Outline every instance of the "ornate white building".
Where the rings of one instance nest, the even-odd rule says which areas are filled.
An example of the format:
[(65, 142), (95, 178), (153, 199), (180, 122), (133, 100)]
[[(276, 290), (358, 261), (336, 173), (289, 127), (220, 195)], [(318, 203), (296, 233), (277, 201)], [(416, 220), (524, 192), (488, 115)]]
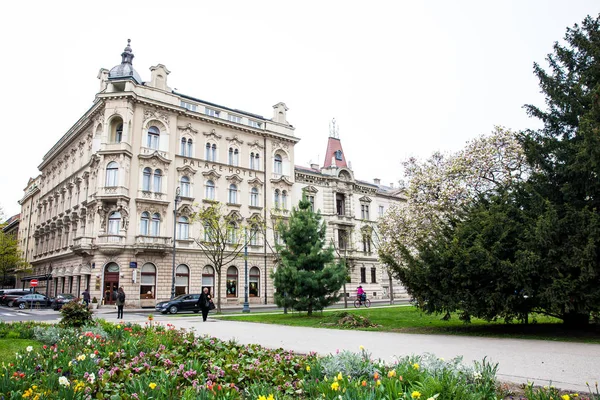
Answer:
[[(176, 92), (168, 87), (169, 70), (162, 64), (151, 67), (151, 80), (145, 83), (133, 67), (133, 53), (129, 43), (122, 54), (122, 62), (110, 70), (99, 71), (100, 89), (92, 106), (47, 153), (39, 166), (40, 175), (29, 182), (22, 200), (22, 224), (20, 242), (27, 259), (34, 267), (34, 273), (21, 277), (22, 286), (34, 278), (40, 281), (39, 291), (51, 294), (72, 293), (79, 296), (86, 287), (100, 303), (112, 304), (117, 287), (125, 288), (128, 306), (150, 306), (171, 296), (172, 274), (175, 265), (175, 293), (199, 293), (204, 286), (215, 292), (216, 272), (193, 239), (202, 236), (201, 228), (190, 221), (193, 206), (220, 203), (228, 215), (238, 221), (255, 221), (265, 226), (277, 218), (286, 218), (289, 210), (304, 192), (315, 193), (315, 198), (323, 201), (323, 210), (331, 214), (333, 186), (339, 188), (334, 194), (347, 193), (346, 218), (328, 216), (339, 248), (340, 227), (350, 223), (348, 233), (357, 238), (363, 226), (374, 226), (376, 216), (361, 219), (351, 216), (363, 195), (384, 206), (402, 198), (380, 186), (355, 181), (351, 169), (328, 165), (319, 172), (294, 167), (294, 146), (299, 140), (287, 120), (285, 103), (277, 103), (270, 118), (218, 105)], [(271, 249), (276, 238), (271, 229), (265, 236), (259, 235), (248, 246), (249, 288), (250, 302), (273, 303), (272, 271), (275, 257)], [(241, 303), (244, 299), (244, 263), (241, 257), (223, 270), (222, 289), (223, 303)], [(355, 268), (377, 268), (375, 250), (362, 252), (359, 258), (346, 254)], [(379, 297), (386, 290), (377, 277), (372, 287)], [(180, 189), (180, 199), (174, 211), (176, 187)], [(172, 258), (175, 231), (175, 264)], [(321, 180), (311, 184), (313, 175)], [(355, 250), (351, 245), (345, 251)]]

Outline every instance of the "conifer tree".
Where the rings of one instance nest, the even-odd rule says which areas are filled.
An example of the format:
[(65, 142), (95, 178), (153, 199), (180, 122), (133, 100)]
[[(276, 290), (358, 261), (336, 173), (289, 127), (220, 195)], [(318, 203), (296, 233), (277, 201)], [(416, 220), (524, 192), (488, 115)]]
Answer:
[(339, 291), (345, 281), (347, 274), (344, 264), (334, 263), (334, 249), (330, 246), (326, 247), (326, 227), (322, 222), (321, 213), (314, 213), (309, 202), (304, 198), (292, 211), (288, 224), (280, 224), (279, 231), (285, 245), (277, 245), (277, 250), (280, 254), (281, 261), (279, 267), (273, 275), (274, 285), (276, 289), (275, 300), (278, 306), (288, 307), (300, 311), (307, 311), (309, 316), (316, 310), (321, 310), (339, 300)]

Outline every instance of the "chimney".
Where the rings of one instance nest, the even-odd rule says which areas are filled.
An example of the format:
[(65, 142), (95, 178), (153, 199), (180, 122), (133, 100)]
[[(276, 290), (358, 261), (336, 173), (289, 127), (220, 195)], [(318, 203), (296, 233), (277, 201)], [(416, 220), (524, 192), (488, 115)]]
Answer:
[(394, 189), (392, 188), (394, 188), (394, 184), (392, 181), (390, 184), (390, 188)]
[(379, 178), (374, 178), (374, 184), (379, 185), (380, 185), (381, 182)]

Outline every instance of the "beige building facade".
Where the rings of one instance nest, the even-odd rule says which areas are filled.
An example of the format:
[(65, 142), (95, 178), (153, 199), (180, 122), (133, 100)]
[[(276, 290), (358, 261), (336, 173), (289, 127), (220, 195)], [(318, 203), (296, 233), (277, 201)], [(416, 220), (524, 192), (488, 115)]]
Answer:
[[(150, 68), (150, 80), (144, 83), (133, 66), (134, 55), (129, 43), (121, 55), (121, 62), (110, 70), (101, 69), (98, 75), (100, 87), (92, 106), (47, 153), (39, 166), (40, 175), (29, 182), (21, 201), (22, 215), (20, 242), (26, 257), (35, 270), (19, 279), (25, 288), (32, 278), (40, 281), (38, 291), (54, 296), (59, 293), (71, 293), (78, 296), (87, 288), (99, 304), (114, 304), (118, 287), (124, 287), (129, 307), (152, 307), (157, 302), (171, 297), (174, 270), (176, 294), (198, 293), (205, 287), (216, 293), (217, 273), (194, 239), (203, 237), (202, 228), (190, 218), (196, 207), (219, 203), (227, 215), (242, 224), (252, 221), (267, 227), (276, 219), (286, 217), (305, 189), (310, 190), (308, 183), (296, 184), (297, 177), (305, 180), (306, 172), (294, 167), (294, 147), (299, 140), (287, 118), (288, 109), (284, 103), (277, 103), (270, 118), (218, 105), (176, 92), (168, 86), (169, 70), (161, 64)], [(244, 285), (248, 284), (250, 303), (273, 303), (273, 289), (270, 277), (276, 258), (271, 246), (277, 239), (273, 229), (266, 229), (265, 233), (254, 237), (248, 246), (248, 283), (245, 277), (243, 256), (222, 270), (222, 303), (238, 304), (244, 302)], [(394, 197), (372, 185), (357, 185), (352, 190), (368, 187), (372, 196), (392, 201)], [(326, 178), (333, 182), (347, 182), (337, 173)], [(330, 207), (324, 189), (324, 210)], [(376, 252), (370, 251), (368, 259), (376, 260)], [(380, 285), (373, 292), (386, 293)]]

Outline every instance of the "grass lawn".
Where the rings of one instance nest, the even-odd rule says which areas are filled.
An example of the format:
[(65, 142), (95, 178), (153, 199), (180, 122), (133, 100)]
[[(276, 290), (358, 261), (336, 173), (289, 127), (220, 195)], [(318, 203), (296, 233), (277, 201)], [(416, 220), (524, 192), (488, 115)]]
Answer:
[[(477, 319), (473, 319), (471, 323), (465, 324), (455, 315), (448, 321), (443, 321), (440, 315), (428, 315), (411, 306), (391, 306), (366, 309), (346, 309), (345, 311), (366, 317), (373, 323), (380, 326), (372, 328), (351, 328), (372, 331), (383, 331), (407, 333), (464, 335), (547, 340), (595, 343), (600, 343), (600, 327), (594, 326), (584, 331), (569, 329), (563, 326), (560, 320), (542, 315), (535, 315), (536, 323), (531, 322), (527, 325), (521, 324), (506, 324), (502, 321), (492, 322)], [(229, 320), (298, 326), (341, 329), (336, 323), (339, 318), (335, 315), (343, 310), (334, 310), (327, 312), (317, 313), (310, 317), (303, 313), (264, 313), (239, 316), (231, 316), (223, 315), (217, 317), (225, 320)], [(532, 315), (529, 321), (533, 321)]]
[(27, 339), (17, 339), (11, 338), (9, 339), (0, 339), (0, 360), (5, 361), (11, 361), (15, 359), (16, 353), (24, 353), (27, 346), (32, 346), (37, 347), (41, 346), (41, 343), (35, 340)]

